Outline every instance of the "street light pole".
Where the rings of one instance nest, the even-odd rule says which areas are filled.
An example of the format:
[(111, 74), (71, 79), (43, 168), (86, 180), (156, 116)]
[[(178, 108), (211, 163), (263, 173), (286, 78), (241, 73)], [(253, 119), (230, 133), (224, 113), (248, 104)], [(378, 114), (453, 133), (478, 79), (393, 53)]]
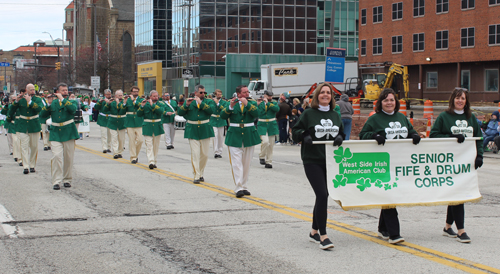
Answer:
[[(48, 34), (49, 34), (50, 37), (53, 43), (57, 48), (57, 62), (60, 62), (60, 47), (56, 45), (56, 44), (52, 36), (49, 32), (42, 32)], [(60, 70), (61, 69), (57, 70), (57, 81), (59, 84), (60, 80)]]
[[(4, 68), (4, 79), (5, 87), (7, 88), (8, 85), (7, 84), (6, 69), (6, 65)], [(7, 62), (7, 58), (4, 58), (4, 61)]]

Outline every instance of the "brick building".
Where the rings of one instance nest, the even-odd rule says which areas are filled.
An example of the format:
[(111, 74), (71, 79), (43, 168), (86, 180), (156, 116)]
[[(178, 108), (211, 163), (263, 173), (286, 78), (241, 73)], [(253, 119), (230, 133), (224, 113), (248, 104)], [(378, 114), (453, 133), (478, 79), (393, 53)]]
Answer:
[(364, 79), (372, 78), (373, 73), (387, 72), (387, 66), (394, 63), (408, 66), (410, 77), (410, 98), (428, 98), (436, 100), (447, 100), (454, 87), (463, 87), (470, 90), (471, 101), (491, 101), (500, 99), (498, 83), (500, 64), (500, 0), (484, 0), (480, 1), (466, 0), (360, 0), (359, 5), (359, 61), (361, 73)]

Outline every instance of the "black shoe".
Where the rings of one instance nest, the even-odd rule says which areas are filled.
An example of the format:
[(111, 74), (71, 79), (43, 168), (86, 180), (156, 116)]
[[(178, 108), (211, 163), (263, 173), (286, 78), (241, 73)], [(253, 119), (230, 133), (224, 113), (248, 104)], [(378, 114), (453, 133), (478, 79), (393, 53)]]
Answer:
[(451, 238), (455, 238), (457, 237), (457, 233), (454, 232), (451, 227), (447, 229), (443, 228), (443, 236), (446, 236)]
[(44, 149), (44, 151), (48, 151), (48, 147), (44, 147), (43, 151)]
[(200, 180), (202, 182), (204, 182), (204, 177), (200, 177), (199, 181)]
[(260, 163), (261, 165), (265, 165), (266, 163), (265, 164), (265, 159), (260, 159)]
[(22, 162), (19, 162), (19, 166), (23, 166)]
[(154, 164), (149, 164), (149, 169), (154, 169)]
[(119, 155), (114, 155), (113, 157), (114, 159), (118, 159), (119, 157)]
[(272, 165), (270, 164), (265, 164), (265, 168), (267, 168), (272, 169)]
[(399, 235), (395, 236), (392, 236), (390, 237), (388, 242), (391, 244), (395, 244), (400, 243), (405, 241), (405, 239)]
[(107, 150), (104, 150), (101, 152), (106, 153), (107, 153)]
[(174, 149), (174, 147), (175, 146), (171, 145), (171, 149)]
[(118, 158), (123, 158), (121, 154), (118, 154)]
[(200, 184), (201, 180), (199, 179), (194, 179), (193, 182), (195, 184)]
[(29, 169), (24, 169), (23, 173), (25, 174), (29, 174)]
[(157, 168), (156, 164), (152, 165), (155, 167), (153, 168)]
[(166, 149), (169, 150), (173, 148), (172, 146), (167, 146)]
[(244, 195), (250, 196), (252, 194), (247, 190), (242, 190)]
[(471, 241), (471, 240), (466, 233), (466, 232), (462, 233), (461, 235), (457, 235), (457, 240), (462, 243), (470, 243)]
[(218, 155), (217, 154), (218, 158), (222, 158), (222, 156), (220, 155)]
[(321, 241), (320, 242), (320, 237), (319, 233), (317, 233), (314, 235), (313, 236), (310, 232), (309, 236), (309, 240), (314, 243), (318, 243), (318, 245)]
[(34, 173), (35, 172), (35, 168), (30, 168), (30, 173)]
[(137, 162), (137, 160), (135, 159), (131, 161), (132, 164), (136, 164)]
[(53, 184), (53, 190), (60, 190), (60, 188), (59, 184), (55, 184), (54, 186)]
[(235, 195), (236, 195), (236, 198), (240, 198), (244, 196), (245, 195), (243, 191), (242, 190), (238, 191)]
[(216, 155), (215, 153), (214, 158), (217, 159), (218, 157), (217, 153)]
[(18, 158), (14, 158), (14, 161), (17, 162)]
[(389, 240), (390, 236), (388, 232), (386, 231), (379, 231), (378, 233), (378, 237), (379, 237), (385, 240)]
[(71, 186), (71, 184), (69, 183), (65, 183), (62, 185), (66, 188), (70, 188)]
[(329, 238), (326, 238), (326, 239), (322, 241), (321, 240), (319, 245), (320, 249), (326, 250), (332, 248), (334, 248), (334, 246), (332, 242), (331, 242)]
[(51, 147), (48, 147), (48, 150), (51, 150)]
[(106, 150), (107, 153), (111, 153), (112, 151), (109, 149)]
[(13, 155), (12, 151), (10, 154), (11, 155)]

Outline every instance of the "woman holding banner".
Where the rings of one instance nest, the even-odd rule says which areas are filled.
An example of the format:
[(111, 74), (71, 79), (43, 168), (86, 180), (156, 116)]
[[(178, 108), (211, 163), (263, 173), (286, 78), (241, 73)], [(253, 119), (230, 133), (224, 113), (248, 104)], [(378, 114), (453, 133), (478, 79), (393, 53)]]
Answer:
[[(457, 138), (457, 143), (463, 143), (466, 137), (482, 137), (481, 129), (476, 118), (472, 113), (470, 107), (469, 97), (467, 89), (461, 88), (455, 88), (450, 96), (448, 109), (440, 114), (434, 123), (430, 135), (431, 138)], [(464, 204), (457, 205), (449, 205), (447, 209), (446, 223), (442, 234), (447, 237), (456, 238), (459, 242), (466, 243), (472, 242), (466, 233), (464, 227)], [(477, 152), (475, 160), (475, 170), (483, 165), (483, 148), (481, 140), (477, 140), (476, 143)], [(453, 231), (451, 227), (455, 222), (458, 232), (458, 234)]]
[(326, 82), (318, 86), (314, 93), (310, 109), (306, 109), (301, 115), (299, 120), (292, 130), (292, 137), (295, 142), (302, 142), (301, 151), (301, 155), (306, 175), (316, 195), (316, 199), (313, 214), (312, 230), (309, 236), (311, 242), (319, 243), (321, 249), (325, 250), (335, 247), (329, 239), (326, 232), (328, 197), (327, 179), (325, 149), (325, 145), (312, 145), (313, 141), (323, 141), (334, 140), (333, 145), (340, 146), (344, 140), (343, 125), (339, 114), (335, 110), (335, 101), (332, 95), (333, 91), (332, 86)]
[[(387, 88), (381, 92), (375, 107), (375, 114), (369, 117), (359, 135), (360, 139), (375, 139), (379, 145), (384, 145), (386, 139), (399, 139), (412, 138), (415, 145), (419, 144), (421, 138), (413, 128), (412, 124), (408, 120), (403, 114), (399, 113), (400, 104), (393, 89)], [(400, 227), (397, 209), (394, 207), (381, 210), (378, 227), (379, 237), (389, 241), (389, 243), (394, 244), (404, 242), (404, 238), (400, 234)], [(398, 132), (396, 133), (388, 133), (390, 132)], [(397, 131), (393, 130), (397, 128)]]

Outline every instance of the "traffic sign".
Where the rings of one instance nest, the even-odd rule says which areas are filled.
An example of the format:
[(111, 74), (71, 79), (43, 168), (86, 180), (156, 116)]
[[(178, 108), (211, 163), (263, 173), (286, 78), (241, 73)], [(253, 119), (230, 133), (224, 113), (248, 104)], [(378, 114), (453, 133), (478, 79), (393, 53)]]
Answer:
[(91, 86), (92, 88), (99, 89), (100, 87), (100, 76), (91, 76)]
[(343, 83), (344, 79), (345, 61), (345, 55), (346, 49), (328, 48), (327, 49), (326, 66), (325, 77), (325, 81), (328, 82)]
[(189, 69), (183, 69), (182, 72), (182, 78), (192, 78), (193, 76), (193, 69), (187, 68)]
[(10, 63), (8, 62), (0, 62), (0, 67), (9, 67), (10, 65)]
[(3, 86), (3, 91), (7, 91), (7, 86)]

